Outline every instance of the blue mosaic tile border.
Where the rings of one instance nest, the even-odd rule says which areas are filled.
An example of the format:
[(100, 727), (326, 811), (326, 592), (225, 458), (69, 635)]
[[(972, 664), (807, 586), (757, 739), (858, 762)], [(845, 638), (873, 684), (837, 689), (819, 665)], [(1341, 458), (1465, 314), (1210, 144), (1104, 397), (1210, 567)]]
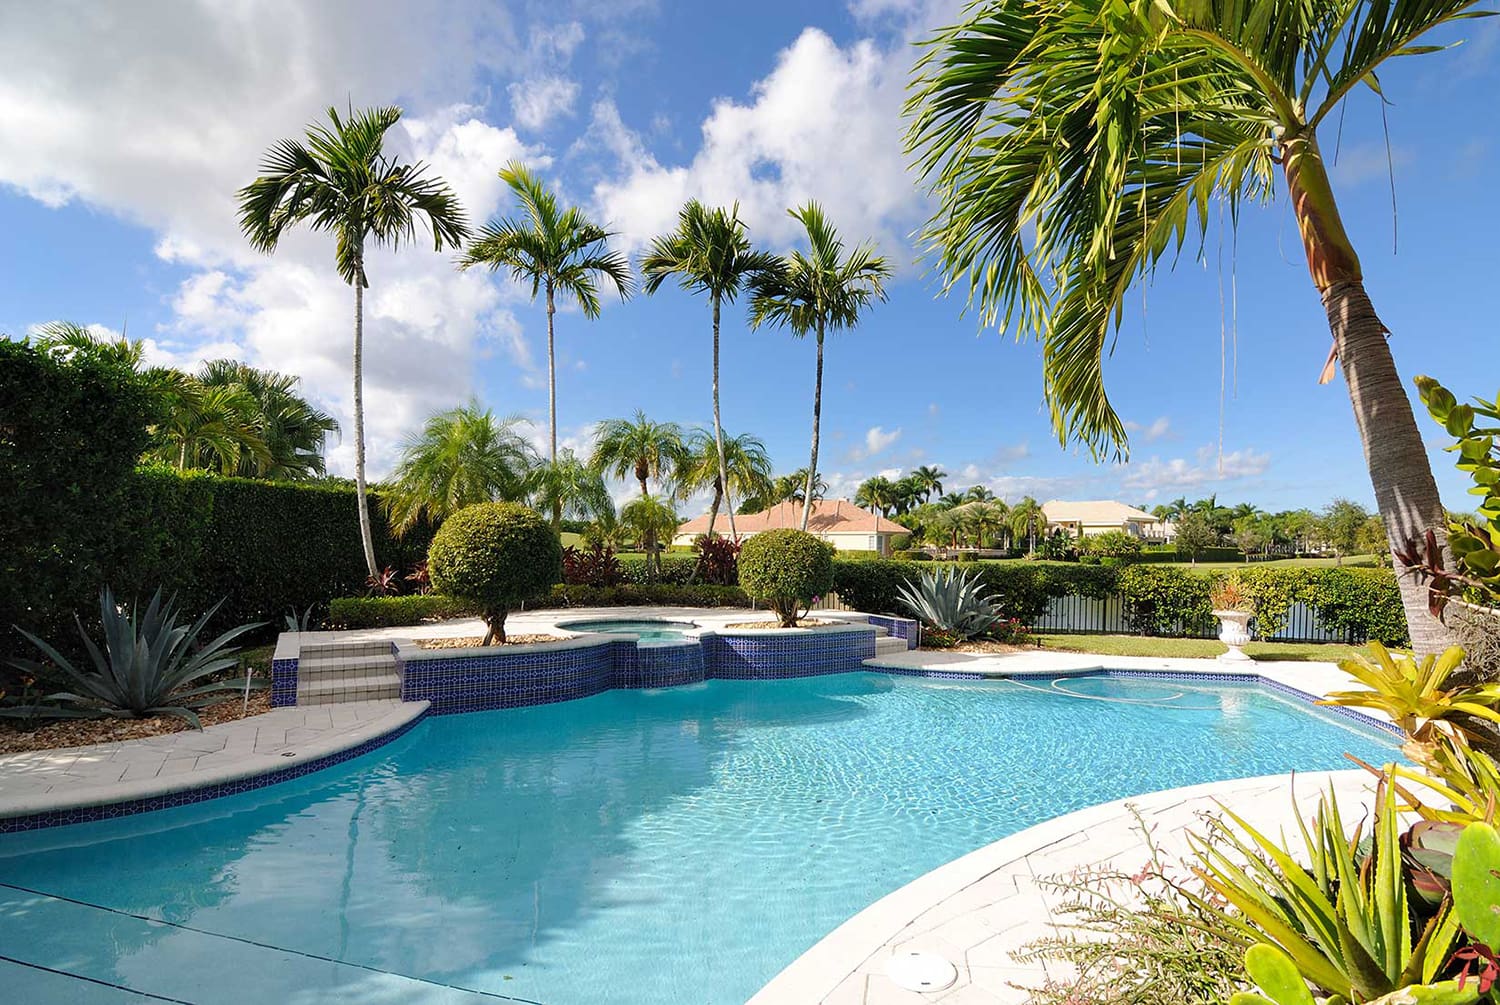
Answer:
[(873, 632), (846, 631), (808, 634), (773, 634), (762, 637), (707, 635), (702, 640), (706, 654), (707, 676), (719, 679), (786, 679), (863, 670), (863, 661), (875, 657), (875, 636)]
[(867, 619), (870, 625), (886, 629), (889, 636), (905, 640), (909, 651), (918, 648), (920, 639), (920, 623), (914, 620), (881, 615), (870, 615)]
[(118, 802), (68, 808), (0, 819), (0, 834), (12, 833), (115, 818), (167, 808), (194, 804), (226, 796), (239, 794), (297, 778), (353, 759), (399, 739), (425, 718), (426, 711), (391, 731), (368, 739), (350, 748), (297, 763), (262, 774), (192, 789)]
[(283, 707), (297, 705), (298, 669), (299, 660), (295, 659), (272, 661), (271, 703), (272, 707)]
[(702, 682), (707, 677), (707, 666), (704, 646), (695, 641), (679, 643), (637, 645), (632, 643), (616, 644), (613, 683), (614, 688), (636, 689), (659, 688)]
[(440, 659), (410, 660), (400, 665), (402, 701), (431, 701), (430, 714), (438, 715), (545, 704), (592, 696), (613, 687), (616, 648), (626, 646), (635, 649), (634, 641), (604, 640), (600, 644), (562, 649)]

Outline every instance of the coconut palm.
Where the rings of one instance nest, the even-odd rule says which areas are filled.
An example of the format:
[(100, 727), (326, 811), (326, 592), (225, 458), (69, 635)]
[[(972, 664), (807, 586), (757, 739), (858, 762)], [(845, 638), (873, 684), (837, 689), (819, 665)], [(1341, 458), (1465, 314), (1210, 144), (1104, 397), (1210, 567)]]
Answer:
[[(720, 430), (693, 429), (688, 435), (684, 457), (676, 472), (674, 494), (680, 502), (705, 489), (713, 494), (706, 534), (712, 537), (719, 509), (728, 498), (732, 514), (733, 498), (764, 497), (772, 491), (771, 462), (762, 441), (750, 434), (726, 435)], [(731, 517), (731, 538), (737, 538)], [(727, 472), (727, 479), (720, 473)]]
[(242, 477), (296, 481), (326, 474), (324, 447), (327, 436), (338, 431), (339, 425), (332, 416), (315, 407), (297, 393), (298, 377), (253, 367), (234, 360), (213, 360), (203, 364), (194, 376), (199, 385), (206, 387), (242, 388), (255, 403), (254, 426), (266, 449), (266, 459), (258, 460), (252, 452), (244, 456), (234, 473)]
[(530, 475), (528, 492), (532, 505), (540, 511), (550, 511), (555, 514), (554, 528), (558, 527), (562, 517), (593, 521), (613, 521), (615, 514), (613, 501), (601, 474), (579, 459), (571, 449), (563, 448), (556, 461), (542, 462), (535, 466)]
[(864, 310), (875, 300), (885, 300), (884, 284), (892, 272), (884, 258), (876, 255), (872, 244), (861, 245), (846, 255), (844, 244), (815, 201), (788, 212), (804, 226), (809, 244), (809, 252), (794, 251), (777, 262), (775, 267), (760, 272), (752, 279), (751, 326), (755, 329), (766, 323), (789, 328), (795, 336), (816, 335), (816, 369), (810, 461), (804, 491), (802, 529), (806, 530), (812, 509), (818, 459), (825, 333), (856, 327)]
[[(717, 460), (717, 484), (726, 486), (730, 480), (720, 417), (720, 323), (722, 303), (733, 302), (752, 276), (775, 265), (775, 256), (753, 250), (735, 204), (732, 209), (708, 208), (694, 198), (681, 208), (677, 229), (655, 239), (641, 264), (647, 294), (654, 294), (668, 277), (675, 275), (684, 288), (708, 295), (712, 310), (712, 385), (713, 429)], [(727, 513), (732, 537), (738, 539), (732, 505)], [(710, 533), (719, 498), (710, 516)]]
[[(1343, 226), (1318, 141), (1318, 130), (1362, 83), (1380, 95), (1379, 72), (1388, 60), (1441, 49), (1417, 41), (1438, 26), (1474, 14), (1475, 0), (1336, 0), (1107, 4), (1100, 0), (1040, 0), (1023, 5), (978, 4), (932, 38), (914, 79), (908, 142), (939, 203), (926, 234), (947, 285), (967, 284), (983, 325), (1014, 323), (1043, 340), (1045, 388), (1058, 436), (1087, 444), (1096, 455), (1125, 455), (1127, 433), (1104, 388), (1102, 360), (1130, 287), (1178, 249), (1191, 222), (1204, 233), (1217, 195), (1233, 221), (1246, 201), (1269, 201), (1280, 168), (1334, 343), (1322, 379), (1341, 361), (1377, 501), (1395, 546), (1446, 524), (1429, 463), (1381, 323), (1365, 291), (1359, 258)], [(1413, 577), (1399, 577), (1413, 645), (1421, 654), (1443, 649), (1450, 634), (1426, 609), (1426, 589)]]
[(914, 470), (910, 477), (921, 486), (923, 501), (930, 501), (932, 497), (943, 493), (943, 480), (949, 476), (936, 466), (923, 465)]
[[(600, 280), (612, 283), (622, 300), (628, 299), (633, 284), (626, 256), (607, 248), (612, 233), (589, 220), (577, 206), (562, 207), (555, 193), (521, 162), (511, 161), (498, 173), (520, 204), (521, 217), (503, 217), (484, 226), (460, 258), (460, 268), (485, 266), (493, 271), (505, 269), (519, 282), (530, 284), (533, 302), (540, 291), (546, 295), (549, 405), (549, 463), (558, 460), (554, 315), (557, 295), (574, 300), (586, 318), (593, 320), (601, 314)], [(554, 521), (561, 519), (554, 509)]]
[(422, 164), (403, 164), (384, 152), (384, 136), (401, 118), (400, 108), (382, 107), (340, 114), (334, 107), (328, 110), (329, 123), (307, 126), (304, 142), (285, 138), (272, 146), (263, 160), (260, 176), (239, 191), (239, 225), (253, 247), (267, 254), (275, 252), (284, 233), (304, 221), (314, 230), (332, 233), (336, 239), (335, 261), (340, 277), (354, 289), (353, 396), (356, 495), (361, 542), (369, 574), (377, 573), (368, 509), (365, 464), (363, 392), (363, 298), (368, 282), (365, 257), (368, 244), (394, 249), (416, 237), (417, 220), (424, 220), (436, 250), (461, 244), (468, 234), (465, 218), (454, 193), (440, 179), (428, 176)]
[(385, 500), (392, 527), (401, 534), (424, 519), (434, 523), (471, 504), (494, 501), (517, 501), (524, 497), (530, 473), (536, 462), (532, 448), (517, 428), (523, 421), (517, 416), (500, 419), (473, 399), (465, 405), (435, 413), (427, 419), (421, 431), (408, 439)]
[(937, 505), (943, 508), (950, 509), (962, 505), (968, 500), (964, 493), (955, 491), (942, 495), (937, 501)]
[(964, 495), (965, 499), (970, 502), (981, 502), (994, 500), (996, 497), (995, 493), (987, 487), (982, 485), (976, 485), (969, 488)]
[(1037, 534), (1046, 530), (1046, 518), (1041, 506), (1033, 497), (1026, 496), (1009, 508), (1010, 528), (1017, 539), (1024, 537), (1028, 540), (1028, 554), (1035, 554)]

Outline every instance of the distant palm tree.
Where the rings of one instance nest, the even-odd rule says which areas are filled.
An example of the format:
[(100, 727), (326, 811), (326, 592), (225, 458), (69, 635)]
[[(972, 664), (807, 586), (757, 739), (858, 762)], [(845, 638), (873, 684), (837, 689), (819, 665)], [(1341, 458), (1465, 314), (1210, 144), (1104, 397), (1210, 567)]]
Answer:
[(909, 512), (924, 500), (929, 490), (925, 482), (914, 475), (909, 475), (898, 480), (894, 483), (895, 491), (895, 497), (893, 509), (893, 515), (901, 515)]
[[(1385, 102), (1380, 76), (1393, 60), (1452, 48), (1423, 40), (1432, 30), (1481, 13), (1474, 0), (1308, 0), (1302, 2), (1105, 4), (1102, 0), (1041, 0), (1023, 4), (974, 4), (930, 40), (913, 82), (908, 144), (938, 203), (925, 235), (947, 288), (964, 285), (983, 325), (1015, 325), (1042, 340), (1045, 390), (1058, 436), (1083, 442), (1097, 455), (1126, 453), (1127, 432), (1104, 387), (1104, 363), (1132, 288), (1179, 252), (1186, 232), (1210, 226), (1214, 202), (1237, 224), (1246, 202), (1269, 202), (1281, 174), (1333, 342), (1321, 379), (1327, 381), (1341, 362), (1374, 493), (1395, 549), (1430, 532), (1444, 537), (1445, 516), (1431, 466), (1381, 322), (1366, 291), (1360, 259), (1344, 226), (1316, 132), (1344, 112), (1349, 95), (1366, 86)], [(1414, 576), (1398, 577), (1413, 646), (1419, 654), (1440, 652), (1453, 641), (1452, 631), (1428, 611), (1426, 586)]]
[[(486, 266), (493, 271), (506, 268), (517, 281), (530, 283), (532, 299), (544, 291), (546, 304), (549, 383), (549, 462), (557, 461), (556, 373), (554, 324), (556, 294), (574, 299), (587, 319), (596, 319), (602, 311), (597, 287), (601, 278), (613, 284), (622, 300), (628, 299), (633, 281), (625, 255), (607, 249), (612, 233), (587, 219), (578, 207), (561, 208), (556, 194), (522, 163), (512, 161), (498, 173), (519, 202), (523, 217), (503, 217), (484, 226), (460, 258), (460, 267)], [(554, 524), (561, 518), (554, 509)]]
[(537, 464), (530, 474), (527, 494), (535, 508), (556, 514), (559, 522), (562, 516), (592, 521), (612, 521), (615, 516), (614, 504), (602, 475), (578, 458), (571, 449), (563, 448), (556, 461), (544, 461)]
[(1040, 505), (1033, 497), (1026, 496), (1009, 508), (1010, 528), (1017, 538), (1024, 537), (1028, 540), (1028, 554), (1035, 554), (1037, 533), (1046, 531), (1046, 517)]
[(302, 480), (326, 474), (324, 448), (327, 436), (338, 431), (339, 425), (332, 416), (315, 407), (297, 393), (298, 377), (253, 367), (237, 361), (220, 359), (204, 363), (194, 377), (202, 387), (242, 388), (255, 402), (254, 425), (267, 450), (267, 458), (260, 462), (253, 452), (245, 454), (234, 473), (242, 477), (282, 480)]
[(789, 328), (798, 337), (815, 334), (817, 347), (811, 454), (804, 491), (802, 529), (806, 531), (813, 506), (813, 484), (817, 475), (825, 335), (828, 330), (853, 329), (870, 303), (885, 299), (884, 284), (892, 272), (884, 258), (876, 255), (873, 245), (863, 244), (845, 256), (844, 244), (815, 201), (788, 213), (801, 222), (809, 240), (809, 252), (793, 251), (773, 268), (758, 273), (752, 281), (751, 328), (767, 323)]
[(517, 416), (500, 420), (474, 400), (465, 405), (433, 414), (426, 421), (421, 432), (408, 440), (387, 495), (386, 506), (393, 528), (401, 534), (423, 519), (436, 523), (466, 506), (489, 501), (515, 501), (523, 498), (535, 457), (530, 445), (516, 429), (522, 420)]
[(854, 502), (859, 506), (873, 510), (883, 516), (895, 507), (898, 497), (898, 486), (888, 478), (877, 475), (868, 479), (859, 486), (855, 493)]
[(955, 491), (942, 495), (937, 501), (937, 505), (950, 509), (962, 505), (968, 500), (964, 493)]
[(647, 566), (653, 577), (659, 575), (661, 567), (659, 541), (664, 538), (670, 540), (679, 524), (678, 516), (669, 503), (661, 498), (644, 495), (627, 503), (621, 508), (619, 520), (624, 527), (634, 533), (647, 554)]
[[(808, 468), (801, 468), (788, 475), (777, 477), (773, 483), (773, 497), (775, 503), (791, 501), (802, 505), (807, 500)], [(821, 501), (826, 495), (830, 485), (820, 476), (812, 478), (812, 498), (814, 502)]]
[[(675, 480), (679, 469), (686, 461), (686, 447), (682, 428), (674, 423), (656, 423), (638, 410), (633, 420), (617, 419), (600, 421), (595, 428), (595, 446), (588, 465), (597, 472), (619, 478), (634, 477), (641, 489), (641, 502), (651, 500), (650, 480), (669, 485)], [(655, 525), (649, 519), (638, 524), (648, 533), (645, 542), (650, 562), (657, 562)], [(628, 522), (622, 509), (621, 520)]]
[(965, 496), (967, 500), (972, 502), (979, 501), (989, 501), (996, 498), (995, 493), (984, 485), (976, 485), (971, 487), (966, 491)]
[[(675, 497), (681, 501), (705, 489), (713, 494), (706, 534), (712, 537), (719, 508), (728, 498), (732, 514), (733, 497), (747, 498), (767, 496), (772, 491), (771, 462), (762, 441), (749, 434), (731, 436), (719, 431), (695, 429), (688, 436), (685, 456), (676, 473)], [(731, 538), (737, 538), (731, 518)], [(727, 482), (720, 474), (727, 470)]]
[(923, 465), (917, 468), (910, 477), (921, 486), (924, 501), (930, 501), (932, 496), (943, 494), (943, 480), (949, 476), (936, 466)]
[(313, 230), (333, 233), (336, 239), (336, 265), (341, 278), (354, 289), (353, 396), (356, 495), (361, 542), (369, 575), (377, 573), (367, 502), (363, 398), (363, 295), (369, 284), (364, 264), (367, 243), (395, 248), (416, 237), (416, 220), (424, 218), (437, 250), (461, 244), (468, 234), (465, 217), (453, 192), (439, 179), (426, 176), (423, 164), (403, 164), (383, 152), (384, 135), (400, 120), (400, 108), (383, 107), (340, 114), (334, 107), (328, 110), (329, 125), (311, 125), (306, 130), (306, 143), (289, 138), (275, 143), (266, 154), (259, 177), (239, 191), (239, 225), (254, 248), (267, 254), (274, 252), (287, 229), (307, 221)]
[[(682, 287), (708, 295), (712, 309), (712, 384), (713, 432), (717, 457), (717, 479), (721, 487), (730, 482), (720, 415), (720, 320), (722, 303), (732, 302), (753, 276), (777, 264), (775, 256), (753, 250), (736, 205), (728, 211), (722, 208), (708, 209), (695, 198), (681, 208), (677, 229), (654, 240), (651, 248), (641, 263), (647, 295), (655, 293), (669, 276), (677, 275)], [(738, 539), (732, 505), (727, 513), (732, 537)], [(718, 503), (718, 496), (710, 518), (710, 534)]]

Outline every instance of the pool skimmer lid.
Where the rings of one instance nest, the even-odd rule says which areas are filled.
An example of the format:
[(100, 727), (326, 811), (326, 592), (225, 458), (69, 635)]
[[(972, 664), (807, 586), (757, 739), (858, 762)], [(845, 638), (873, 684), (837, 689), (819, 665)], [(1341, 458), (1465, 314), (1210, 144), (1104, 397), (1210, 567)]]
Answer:
[(958, 975), (956, 968), (951, 962), (936, 953), (920, 951), (910, 951), (893, 956), (887, 966), (887, 976), (898, 986), (906, 990), (921, 993), (933, 993), (947, 989), (955, 983)]

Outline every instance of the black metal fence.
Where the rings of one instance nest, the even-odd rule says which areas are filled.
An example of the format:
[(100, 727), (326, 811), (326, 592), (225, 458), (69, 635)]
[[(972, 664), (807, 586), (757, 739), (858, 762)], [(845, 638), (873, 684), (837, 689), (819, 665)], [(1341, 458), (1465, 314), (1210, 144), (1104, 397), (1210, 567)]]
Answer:
[[(1135, 631), (1128, 619), (1122, 599), (1114, 594), (1101, 600), (1077, 595), (1069, 595), (1051, 600), (1046, 612), (1033, 622), (1032, 627), (1036, 632), (1063, 634), (1129, 634)], [(1299, 602), (1290, 607), (1285, 625), (1268, 639), (1275, 641), (1362, 644), (1366, 641), (1355, 632), (1325, 627), (1312, 607)], [(1219, 628), (1216, 619), (1207, 619), (1203, 624), (1178, 626), (1178, 635), (1199, 638), (1217, 638)]]

